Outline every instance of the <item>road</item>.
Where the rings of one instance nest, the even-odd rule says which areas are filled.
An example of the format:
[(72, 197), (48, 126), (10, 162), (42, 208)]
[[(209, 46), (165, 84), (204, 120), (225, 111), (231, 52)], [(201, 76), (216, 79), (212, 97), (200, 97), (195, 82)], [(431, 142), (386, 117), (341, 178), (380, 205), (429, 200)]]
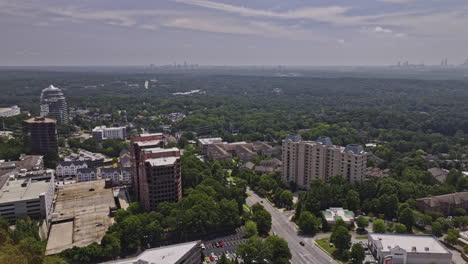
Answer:
[[(311, 237), (306, 237), (300, 236), (294, 223), (289, 220), (289, 215), (273, 207), (267, 200), (262, 198), (250, 190), (247, 190), (248, 195), (247, 200), (247, 204), (251, 206), (256, 203), (263, 201), (262, 204), (272, 217), (272, 227), (271, 231), (275, 232), (281, 237), (287, 241), (292, 254), (291, 262), (295, 264), (326, 264), (328, 263), (337, 264), (337, 262), (319, 248)], [(304, 246), (299, 245), (302, 240), (306, 244)]]

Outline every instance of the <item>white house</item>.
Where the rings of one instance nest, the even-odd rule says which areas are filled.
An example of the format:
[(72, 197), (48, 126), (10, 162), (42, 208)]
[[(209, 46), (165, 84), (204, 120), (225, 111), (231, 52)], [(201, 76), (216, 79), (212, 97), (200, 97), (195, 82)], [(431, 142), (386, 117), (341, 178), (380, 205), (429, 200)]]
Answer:
[(96, 169), (92, 168), (82, 168), (77, 170), (77, 174), (76, 175), (78, 182), (82, 182), (91, 181), (97, 180), (97, 173)]
[(127, 185), (132, 183), (132, 169), (128, 167), (124, 167), (126, 168), (122, 168), (122, 172), (121, 174), (122, 178), (121, 180), (121, 184), (123, 184)]
[(88, 168), (87, 162), (83, 161), (62, 161), (64, 162), (60, 162), (56, 168), (56, 175), (59, 177), (73, 177), (77, 175), (77, 170), (79, 169)]

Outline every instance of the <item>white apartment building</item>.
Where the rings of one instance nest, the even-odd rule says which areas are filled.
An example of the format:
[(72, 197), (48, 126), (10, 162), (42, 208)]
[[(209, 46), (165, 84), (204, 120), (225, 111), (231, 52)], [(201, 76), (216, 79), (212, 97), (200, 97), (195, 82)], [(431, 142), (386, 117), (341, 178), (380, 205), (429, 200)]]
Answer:
[(410, 264), (424, 264), (428, 263), (441, 264), (450, 264), (452, 260), (452, 254), (438, 239), (431, 235), (401, 234), (369, 234), (368, 241), (369, 249), (379, 263)]
[(78, 169), (76, 175), (78, 183), (79, 182), (93, 181), (97, 180), (97, 172), (95, 168), (80, 168), (82, 169)]
[(17, 106), (15, 105), (10, 107), (4, 108), (0, 108), (0, 117), (9, 117), (19, 115), (21, 112), (20, 108)]
[(89, 167), (85, 161), (63, 161), (58, 164), (56, 168), (56, 173), (57, 177), (73, 177), (77, 175), (77, 170)]
[(96, 126), (92, 131), (92, 135), (94, 140), (99, 140), (97, 141), (108, 139), (125, 139), (126, 135), (126, 127), (114, 127), (108, 128), (105, 126)]
[(121, 180), (121, 184), (123, 184), (127, 185), (132, 184), (132, 171), (131, 167), (125, 167), (121, 169), (121, 176), (122, 176)]
[(103, 179), (107, 179), (111, 180), (114, 184), (119, 184), (120, 182), (120, 178), (121, 172), (120, 174), (120, 169), (116, 168), (100, 168), (100, 177)]
[(26, 173), (17, 173), (15, 172), (3, 175), (0, 179), (0, 216), (12, 222), (18, 219), (23, 219), (27, 217), (34, 219), (43, 219), (48, 222), (52, 213), (52, 206), (55, 189), (54, 176), (54, 170), (43, 170), (41, 171), (35, 171), (31, 176), (26, 176)]
[(360, 181), (364, 178), (366, 170), (367, 154), (360, 145), (349, 145), (344, 147), (333, 145), (330, 138), (326, 137), (320, 137), (315, 141), (303, 141), (299, 135), (289, 135), (282, 143), (283, 180), (286, 182), (294, 182), (302, 189), (308, 189), (311, 181), (314, 179), (320, 179), (327, 182), (332, 176), (341, 175), (346, 179), (352, 182), (356, 181)]

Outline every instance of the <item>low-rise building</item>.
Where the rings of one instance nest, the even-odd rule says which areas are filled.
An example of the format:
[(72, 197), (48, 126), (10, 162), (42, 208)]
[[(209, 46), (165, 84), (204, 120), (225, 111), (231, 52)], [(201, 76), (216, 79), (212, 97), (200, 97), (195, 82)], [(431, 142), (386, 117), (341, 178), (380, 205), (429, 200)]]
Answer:
[(21, 114), (21, 112), (20, 107), (19, 107), (15, 105), (10, 107), (4, 108), (0, 108), (0, 117), (8, 117), (15, 116)]
[(436, 180), (440, 183), (444, 184), (446, 180), (449, 172), (447, 169), (437, 168), (434, 167), (427, 170), (433, 177)]
[(0, 175), (1, 175), (12, 172), (22, 172), (35, 171), (42, 170), (44, 167), (43, 156), (39, 155), (31, 155), (21, 154), (19, 160), (15, 161), (0, 161)]
[(213, 145), (211, 144), (221, 143), (223, 142), (222, 138), (218, 138), (220, 137), (216, 138), (202, 138), (198, 139), (198, 144), (201, 149), (202, 149), (203, 153), (207, 154), (208, 146)]
[(99, 176), (103, 179), (111, 180), (114, 185), (116, 185), (120, 183), (120, 179), (121, 173), (119, 168), (100, 168)]
[(52, 211), (52, 206), (55, 188), (54, 175), (54, 170), (37, 170), (39, 171), (25, 172), (11, 172), (0, 177), (0, 216), (12, 222), (18, 219), (22, 219), (28, 217), (33, 219), (49, 221)]
[(194, 241), (190, 242), (172, 245), (156, 248), (146, 250), (136, 257), (131, 258), (107, 262), (104, 264), (150, 264), (154, 263), (161, 264), (197, 264), (201, 262), (201, 255), (202, 251), (200, 246), (202, 241)]
[(417, 264), (433, 263), (436, 264), (450, 264), (452, 259), (452, 254), (438, 239), (431, 235), (398, 234), (369, 234), (368, 239), (368, 245), (370, 250), (378, 262), (379, 263)]
[(231, 143), (223, 142), (208, 144), (206, 143), (202, 145), (202, 148), (205, 149), (205, 153), (211, 160), (215, 160), (226, 161), (230, 160), (234, 157), (237, 157), (241, 160), (245, 161), (249, 161), (253, 159), (259, 155), (265, 155), (269, 156), (273, 153), (274, 149), (273, 147), (263, 142), (255, 142), (251, 143), (243, 142), (235, 142)]
[(56, 168), (56, 173), (57, 177), (62, 177), (60, 178), (69, 177), (73, 177), (77, 176), (77, 170), (85, 168), (88, 168), (87, 162), (78, 160), (79, 161), (65, 161), (59, 162), (59, 163)]
[(353, 224), (354, 220), (354, 213), (351, 211), (341, 208), (336, 207), (336, 208), (332, 207), (324, 211), (322, 211), (322, 215), (329, 225), (333, 225), (339, 220), (343, 220), (346, 224), (351, 225)]
[(78, 182), (94, 181), (97, 180), (97, 170), (94, 168), (80, 168), (82, 169), (78, 169), (76, 173), (76, 177)]
[(455, 209), (460, 208), (468, 210), (468, 192), (458, 192), (444, 195), (434, 196), (422, 198), (416, 200), (418, 209), (421, 211), (431, 211), (443, 213), (445, 215), (451, 215)]
[(255, 172), (262, 174), (266, 174), (274, 172), (278, 172), (281, 173), (282, 171), (282, 167), (281, 169), (282, 163), (279, 159), (274, 158), (269, 160), (264, 160), (260, 162), (256, 167), (255, 165)]
[(92, 132), (93, 139), (99, 141), (109, 139), (125, 139), (126, 135), (126, 127), (112, 127), (108, 128), (105, 126), (98, 126), (93, 129)]

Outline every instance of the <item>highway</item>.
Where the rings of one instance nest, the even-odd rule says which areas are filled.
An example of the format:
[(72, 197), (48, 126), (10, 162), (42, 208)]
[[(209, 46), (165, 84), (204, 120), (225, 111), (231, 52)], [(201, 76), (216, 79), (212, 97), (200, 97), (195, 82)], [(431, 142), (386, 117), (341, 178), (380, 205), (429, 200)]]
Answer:
[[(251, 206), (256, 203), (263, 201), (263, 203), (261, 203), (272, 216), (272, 226), (271, 231), (276, 232), (276, 234), (287, 241), (292, 254), (291, 262), (294, 264), (329, 264), (327, 263), (337, 264), (337, 262), (319, 248), (317, 246), (311, 237), (300, 236), (294, 223), (289, 220), (289, 216), (286, 212), (282, 212), (271, 205), (267, 200), (262, 198), (250, 190), (247, 190), (248, 195), (247, 200), (247, 204)], [(302, 240), (305, 244), (305, 246), (299, 245)]]

